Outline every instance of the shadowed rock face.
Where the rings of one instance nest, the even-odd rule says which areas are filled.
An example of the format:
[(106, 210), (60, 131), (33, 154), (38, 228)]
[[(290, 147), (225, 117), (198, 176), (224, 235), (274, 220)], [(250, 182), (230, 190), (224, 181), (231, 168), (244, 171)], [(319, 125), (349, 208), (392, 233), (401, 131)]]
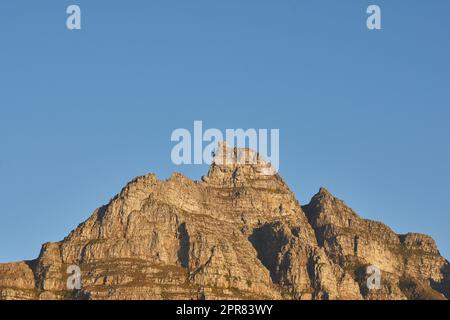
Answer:
[[(306, 206), (301, 207), (293, 194), (278, 175), (265, 175), (271, 167), (251, 151), (232, 149), (223, 146), (219, 156), (225, 154), (238, 158), (240, 152), (246, 152), (258, 160), (254, 163), (244, 163), (237, 161), (215, 161), (202, 181), (193, 181), (179, 174), (173, 174), (167, 181), (159, 181), (151, 174), (133, 179), (109, 204), (98, 209), (61, 242), (44, 244), (38, 258), (34, 261), (0, 264), (0, 299), (290, 299), (443, 299), (450, 296), (450, 265), (439, 253), (433, 240), (428, 236), (416, 234), (398, 235), (382, 223), (362, 219), (342, 202), (323, 188)], [(67, 269), (72, 264), (81, 268), (82, 290), (67, 291)], [(381, 289), (368, 290), (366, 268), (369, 264), (381, 268)]]

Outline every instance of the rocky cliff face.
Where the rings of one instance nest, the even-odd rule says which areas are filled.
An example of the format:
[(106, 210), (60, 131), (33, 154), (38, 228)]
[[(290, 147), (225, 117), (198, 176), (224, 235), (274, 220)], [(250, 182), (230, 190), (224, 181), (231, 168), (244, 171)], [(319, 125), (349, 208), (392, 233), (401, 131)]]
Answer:
[[(61, 242), (44, 244), (37, 260), (16, 263), (0, 264), (0, 299), (444, 299), (450, 297), (450, 267), (448, 261), (441, 257), (434, 241), (428, 236), (417, 234), (398, 235), (382, 223), (362, 219), (342, 202), (323, 189), (305, 206), (300, 206), (294, 195), (279, 176), (267, 174), (272, 168), (251, 151), (222, 146), (207, 175), (200, 181), (192, 181), (180, 174), (173, 174), (167, 181), (160, 181), (151, 174), (134, 179), (108, 204), (96, 210), (88, 220), (81, 224)], [(67, 290), (68, 267), (73, 265), (80, 267), (82, 287), (78, 290)], [(380, 269), (380, 287), (369, 288), (367, 266), (374, 266)], [(250, 163), (237, 162), (242, 156), (257, 160)], [(225, 155), (230, 161), (219, 161)]]

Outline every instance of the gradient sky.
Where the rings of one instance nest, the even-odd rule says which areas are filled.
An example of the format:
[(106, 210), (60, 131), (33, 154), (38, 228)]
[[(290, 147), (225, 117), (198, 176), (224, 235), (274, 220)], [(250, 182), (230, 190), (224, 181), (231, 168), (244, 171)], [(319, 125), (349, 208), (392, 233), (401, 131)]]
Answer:
[[(194, 120), (202, 120), (206, 128), (280, 128), (280, 173), (304, 205), (323, 185), (364, 217), (382, 221), (399, 233), (418, 232), (433, 235), (445, 257), (450, 258), (450, 125), (450, 0), (401, 0), (393, 1), (327, 0), (241, 0), (77, 1), (45, 0), (39, 1), (5, 0), (0, 2), (0, 262), (36, 258), (43, 242), (60, 240), (101, 205), (106, 203), (133, 177), (153, 171), (163, 180), (176, 170), (198, 180), (208, 169), (204, 166), (175, 166), (170, 162), (171, 134), (175, 128), (192, 129)], [(382, 6), (382, 31), (369, 31), (366, 27), (366, 7), (373, 3)], [(66, 30), (66, 6), (77, 3), (82, 9), (82, 31)]]

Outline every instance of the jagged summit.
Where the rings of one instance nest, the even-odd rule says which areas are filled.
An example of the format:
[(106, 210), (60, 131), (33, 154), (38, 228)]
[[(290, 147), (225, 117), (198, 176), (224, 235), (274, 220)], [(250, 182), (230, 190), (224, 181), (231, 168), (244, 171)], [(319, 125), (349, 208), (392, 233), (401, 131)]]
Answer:
[[(193, 181), (181, 174), (175, 173), (167, 180), (161, 181), (151, 174), (135, 178), (109, 203), (95, 210), (91, 216), (60, 242), (44, 244), (38, 258), (32, 261), (6, 264), (0, 264), (0, 298), (9, 299), (276, 299), (439, 299), (450, 298), (450, 264), (441, 256), (432, 237), (416, 234), (398, 235), (382, 223), (363, 219), (323, 187), (312, 199), (310, 203), (302, 207), (278, 174), (268, 174), (262, 170), (271, 166), (250, 149), (236, 149), (221, 145), (207, 175), (200, 181)], [(78, 266), (81, 270), (82, 289), (73, 291), (66, 287), (69, 266)], [(369, 264), (381, 269), (381, 286), (376, 290), (368, 290), (366, 268)], [(242, 156), (247, 159), (255, 158), (254, 162), (237, 161)]]
[(333, 195), (328, 189), (324, 187), (320, 187), (319, 191), (311, 198), (310, 204), (316, 203), (327, 202), (338, 202), (344, 204), (344, 202), (338, 198)]
[(319, 190), (318, 195), (328, 196), (332, 196), (332, 195), (325, 187), (321, 187)]
[(225, 181), (233, 183), (237, 183), (238, 181), (247, 180), (270, 179), (277, 175), (271, 164), (265, 161), (257, 152), (247, 148), (241, 148), (231, 147), (224, 141), (219, 143), (218, 148), (214, 155), (212, 164), (211, 165), (207, 176), (202, 179), (203, 181), (208, 182), (215, 181), (221, 183)]

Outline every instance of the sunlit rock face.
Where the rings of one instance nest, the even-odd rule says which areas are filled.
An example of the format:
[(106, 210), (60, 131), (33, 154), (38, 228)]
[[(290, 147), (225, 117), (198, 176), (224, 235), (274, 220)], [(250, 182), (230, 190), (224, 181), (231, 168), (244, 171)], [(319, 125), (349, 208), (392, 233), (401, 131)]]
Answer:
[[(443, 299), (450, 297), (450, 269), (448, 261), (441, 257), (434, 241), (428, 236), (417, 234), (398, 235), (382, 223), (362, 219), (341, 201), (322, 188), (309, 204), (302, 207), (284, 182), (259, 155), (248, 149), (234, 149), (222, 144), (207, 175), (199, 181), (193, 181), (180, 174), (173, 174), (167, 181), (160, 181), (151, 174), (134, 179), (108, 204), (99, 208), (61, 242), (44, 244), (37, 260), (0, 265), (0, 299)], [(69, 290), (67, 270), (73, 264), (81, 269), (81, 290)], [(368, 265), (380, 269), (380, 285), (375, 290), (367, 285), (370, 274), (366, 273)]]

